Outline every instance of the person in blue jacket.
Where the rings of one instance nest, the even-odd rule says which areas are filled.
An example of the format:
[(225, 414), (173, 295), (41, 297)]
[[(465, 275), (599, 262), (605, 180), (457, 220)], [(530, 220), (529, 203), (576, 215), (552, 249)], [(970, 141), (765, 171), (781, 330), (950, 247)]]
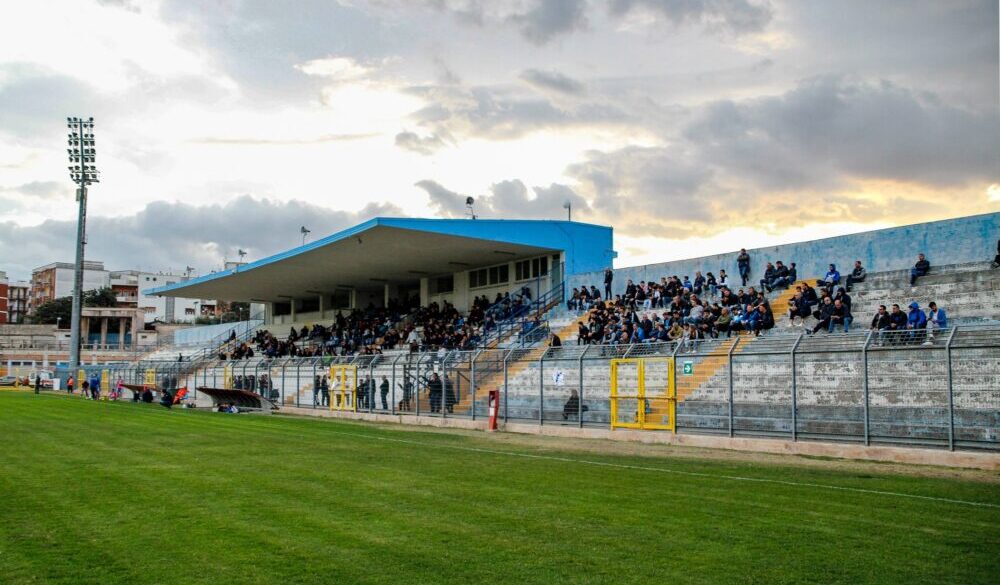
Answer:
[(825, 287), (830, 295), (832, 296), (833, 292), (833, 288), (839, 284), (841, 279), (841, 275), (837, 270), (835, 264), (830, 264), (828, 272), (823, 279), (817, 282), (817, 287)]
[(947, 316), (945, 310), (938, 307), (933, 301), (928, 304), (929, 310), (927, 316), (927, 328), (931, 331), (932, 335), (936, 330), (946, 329), (948, 326)]
[(909, 310), (907, 321), (907, 328), (910, 332), (909, 337), (910, 342), (919, 343), (924, 341), (926, 335), (927, 319), (926, 315), (919, 307), (918, 302), (912, 302), (909, 306)]

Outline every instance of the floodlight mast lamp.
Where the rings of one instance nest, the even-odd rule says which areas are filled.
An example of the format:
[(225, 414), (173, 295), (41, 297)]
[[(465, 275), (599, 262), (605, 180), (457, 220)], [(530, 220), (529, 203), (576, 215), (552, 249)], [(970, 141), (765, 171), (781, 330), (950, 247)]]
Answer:
[(81, 327), (84, 250), (86, 239), (86, 214), (87, 188), (90, 184), (98, 182), (98, 173), (95, 165), (96, 151), (93, 131), (94, 125), (92, 117), (86, 119), (72, 117), (67, 118), (69, 169), (71, 179), (78, 185), (77, 198), (79, 203), (74, 280), (72, 303), (70, 357), (70, 370), (75, 374), (80, 364)]

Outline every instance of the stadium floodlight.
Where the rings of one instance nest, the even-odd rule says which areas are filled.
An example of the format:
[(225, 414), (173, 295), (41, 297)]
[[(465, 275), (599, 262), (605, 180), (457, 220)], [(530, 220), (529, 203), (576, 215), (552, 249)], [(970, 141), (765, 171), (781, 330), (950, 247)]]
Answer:
[(571, 201), (567, 200), (564, 203), (563, 208), (567, 210), (567, 219), (568, 221), (572, 221), (571, 216), (572, 218), (572, 206)]
[(469, 196), (466, 198), (466, 202), (467, 211), (469, 218), (474, 220), (478, 218), (477, 217), (474, 211), (474, 203), (475, 201), (473, 197)]
[(94, 126), (93, 117), (83, 118), (67, 117), (69, 173), (72, 181), (77, 184), (76, 197), (79, 203), (74, 276), (74, 284), (72, 293), (70, 367), (71, 372), (76, 372), (80, 363), (81, 324), (84, 252), (86, 241), (86, 207), (88, 186), (99, 181), (96, 166), (96, 143), (93, 130)]
[(302, 244), (304, 245), (306, 238), (309, 233), (311, 233), (311, 230), (307, 229), (304, 225), (300, 227), (300, 232), (302, 236)]

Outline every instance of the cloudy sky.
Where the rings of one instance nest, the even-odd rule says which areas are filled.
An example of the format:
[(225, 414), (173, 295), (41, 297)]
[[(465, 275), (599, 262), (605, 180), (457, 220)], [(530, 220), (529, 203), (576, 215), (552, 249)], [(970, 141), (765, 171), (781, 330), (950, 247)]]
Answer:
[(95, 116), (101, 183), (90, 192), (88, 258), (104, 260), (110, 268), (212, 270), (243, 247), (251, 260), (298, 244), (303, 223), (318, 237), (377, 215), (463, 217), (465, 196), (475, 196), (480, 217), (565, 218), (564, 202), (571, 201), (574, 219), (614, 225), (620, 266), (1000, 210), (1000, 108), (998, 96), (998, 2), (985, 1), (579, 0), (100, 0), (35, 0), (8, 5), (0, 25), (0, 269), (19, 279), (47, 261), (73, 261), (75, 205), (65, 157), (65, 116)]

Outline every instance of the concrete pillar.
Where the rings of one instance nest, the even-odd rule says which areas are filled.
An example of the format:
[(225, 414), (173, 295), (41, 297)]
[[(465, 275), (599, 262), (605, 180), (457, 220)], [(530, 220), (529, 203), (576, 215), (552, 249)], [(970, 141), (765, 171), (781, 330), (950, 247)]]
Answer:
[(325, 302), (325, 294), (318, 294), (320, 321), (325, 320), (325, 309), (326, 311)]
[(429, 279), (423, 276), (420, 280), (420, 305), (426, 307), (429, 303)]
[(100, 317), (100, 342), (102, 349), (107, 343), (108, 320), (107, 317)]
[(126, 333), (125, 318), (119, 318), (119, 340), (118, 347), (119, 351), (124, 350), (125, 344)]
[(81, 335), (81, 344), (85, 345), (89, 343), (89, 332), (90, 324), (89, 317), (81, 317), (81, 323), (80, 327)]
[(296, 318), (296, 301), (294, 298), (290, 300), (290, 309), (291, 307), (290, 316), (290, 322), (295, 324)]

